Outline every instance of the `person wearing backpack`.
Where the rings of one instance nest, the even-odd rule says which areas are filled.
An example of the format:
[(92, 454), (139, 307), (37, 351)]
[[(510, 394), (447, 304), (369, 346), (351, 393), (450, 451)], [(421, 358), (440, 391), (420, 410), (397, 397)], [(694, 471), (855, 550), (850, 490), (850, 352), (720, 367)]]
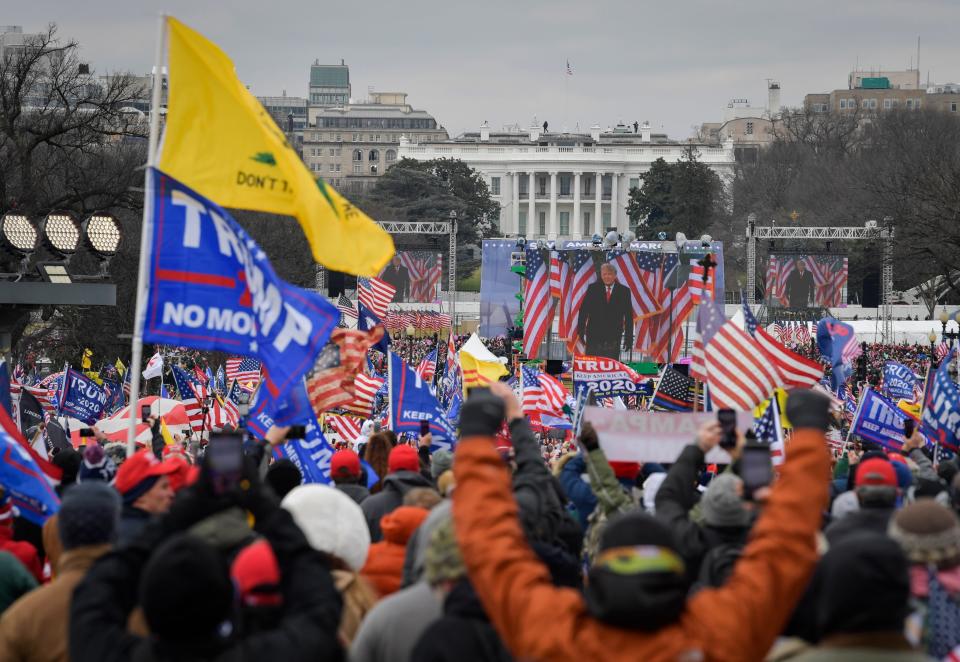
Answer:
[[(670, 527), (676, 537), (679, 551), (686, 565), (688, 578), (700, 585), (718, 586), (723, 584), (749, 533), (753, 515), (745, 506), (742, 480), (730, 471), (715, 477), (699, 502), (702, 522), (693, 521), (689, 513), (698, 502), (697, 477), (704, 463), (705, 455), (719, 443), (722, 433), (719, 422), (714, 420), (703, 424), (698, 431), (696, 443), (686, 446), (667, 474), (656, 495), (656, 517)], [(700, 570), (710, 550), (723, 547), (711, 556), (707, 574), (702, 576)]]

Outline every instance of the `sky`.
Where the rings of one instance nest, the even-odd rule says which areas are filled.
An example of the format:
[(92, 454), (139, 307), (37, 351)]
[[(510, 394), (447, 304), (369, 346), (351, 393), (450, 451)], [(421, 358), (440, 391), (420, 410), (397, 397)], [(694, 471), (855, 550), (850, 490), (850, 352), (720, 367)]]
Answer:
[[(9, 4), (0, 14), (0, 24), (23, 25), (25, 32), (37, 32), (53, 21), (62, 35), (80, 41), (83, 56), (99, 74), (112, 71), (148, 72), (152, 66), (158, 12), (170, 13), (219, 44), (235, 62), (239, 77), (258, 95), (306, 96), (310, 63), (348, 63), (354, 97), (361, 100), (372, 89), (408, 92), (408, 102), (431, 113), (453, 135), (478, 128), (484, 120), (492, 127), (548, 121), (552, 130), (647, 121), (674, 138), (686, 138), (703, 122), (718, 122), (729, 99), (747, 98), (756, 106), (766, 105), (766, 78), (780, 80), (783, 105), (800, 106), (804, 94), (844, 88), (852, 68), (906, 69), (916, 59), (919, 36), (921, 78), (935, 83), (960, 82), (960, 45), (954, 28), (960, 21), (960, 4), (954, 0), (807, 0), (801, 3), (778, 0), (569, 1), (515, 0), (405, 0), (401, 1), (205, 0), (44, 0)], [(573, 74), (565, 75), (568, 60)]]

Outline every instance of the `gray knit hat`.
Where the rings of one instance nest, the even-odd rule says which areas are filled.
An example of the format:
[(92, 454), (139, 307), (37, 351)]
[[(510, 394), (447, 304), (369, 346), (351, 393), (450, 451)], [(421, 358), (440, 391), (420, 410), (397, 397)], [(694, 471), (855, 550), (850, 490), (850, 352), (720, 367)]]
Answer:
[(455, 581), (466, 575), (466, 570), (455, 535), (453, 518), (449, 517), (441, 522), (431, 533), (426, 552), (425, 573), (427, 581), (434, 586), (445, 581)]
[(950, 567), (960, 562), (960, 521), (953, 511), (930, 498), (924, 498), (906, 506), (895, 514), (888, 525), (888, 535), (900, 544), (910, 562), (916, 564), (935, 564), (941, 567)]
[(431, 455), (431, 474), (435, 482), (442, 473), (452, 468), (453, 460), (453, 454), (447, 450), (438, 450)]
[(743, 497), (738, 494), (736, 489), (742, 480), (731, 473), (722, 473), (712, 480), (700, 503), (702, 513), (705, 524), (715, 527), (747, 527), (750, 522), (750, 514), (744, 507)]

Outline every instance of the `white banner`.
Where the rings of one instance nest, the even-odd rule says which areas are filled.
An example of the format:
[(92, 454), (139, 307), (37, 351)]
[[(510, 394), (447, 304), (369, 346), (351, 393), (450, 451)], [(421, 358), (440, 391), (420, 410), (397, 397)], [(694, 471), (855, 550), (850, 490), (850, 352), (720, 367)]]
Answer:
[[(705, 421), (716, 420), (717, 412), (682, 413), (638, 411), (588, 407), (584, 414), (583, 421), (591, 423), (597, 431), (601, 447), (610, 461), (656, 462), (671, 463), (675, 461), (684, 447), (695, 442), (697, 430)], [(705, 456), (708, 463), (727, 463), (731, 461), (727, 452), (718, 447)], [(752, 412), (737, 412), (738, 430), (745, 432), (753, 426)]]

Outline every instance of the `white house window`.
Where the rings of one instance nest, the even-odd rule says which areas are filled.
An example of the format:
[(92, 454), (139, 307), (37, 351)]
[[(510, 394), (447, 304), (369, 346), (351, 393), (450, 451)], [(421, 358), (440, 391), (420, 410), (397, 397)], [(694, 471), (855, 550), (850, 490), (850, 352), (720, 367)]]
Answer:
[(538, 178), (539, 190), (538, 195), (542, 196), (546, 196), (547, 178), (542, 176)]
[(521, 236), (525, 236), (527, 231), (527, 212), (522, 210), (518, 213), (518, 234)]
[(363, 168), (362, 164), (360, 163), (354, 163), (353, 170), (353, 174), (362, 174), (363, 172), (362, 168)]
[(491, 177), (491, 194), (497, 196), (501, 194), (500, 188), (501, 178), (499, 177)]
[(396, 150), (390, 149), (386, 151), (386, 161), (389, 163), (396, 161), (397, 154)]
[(568, 175), (562, 175), (559, 177), (560, 181), (560, 196), (569, 196), (571, 193), (571, 177)]
[(546, 212), (542, 211), (539, 214), (538, 228), (540, 236), (546, 236), (547, 232), (547, 227)]
[(354, 150), (353, 155), (353, 161), (358, 162), (363, 161), (363, 154), (362, 150), (357, 149), (359, 150)]
[(559, 213), (559, 234), (563, 236), (568, 236), (570, 233), (570, 213), (565, 211)]
[(629, 189), (635, 189), (639, 188), (639, 178), (630, 178), (629, 183)]
[(582, 224), (583, 230), (583, 235), (588, 236), (592, 235), (591, 218), (591, 213), (588, 211), (584, 211), (583, 214)]

